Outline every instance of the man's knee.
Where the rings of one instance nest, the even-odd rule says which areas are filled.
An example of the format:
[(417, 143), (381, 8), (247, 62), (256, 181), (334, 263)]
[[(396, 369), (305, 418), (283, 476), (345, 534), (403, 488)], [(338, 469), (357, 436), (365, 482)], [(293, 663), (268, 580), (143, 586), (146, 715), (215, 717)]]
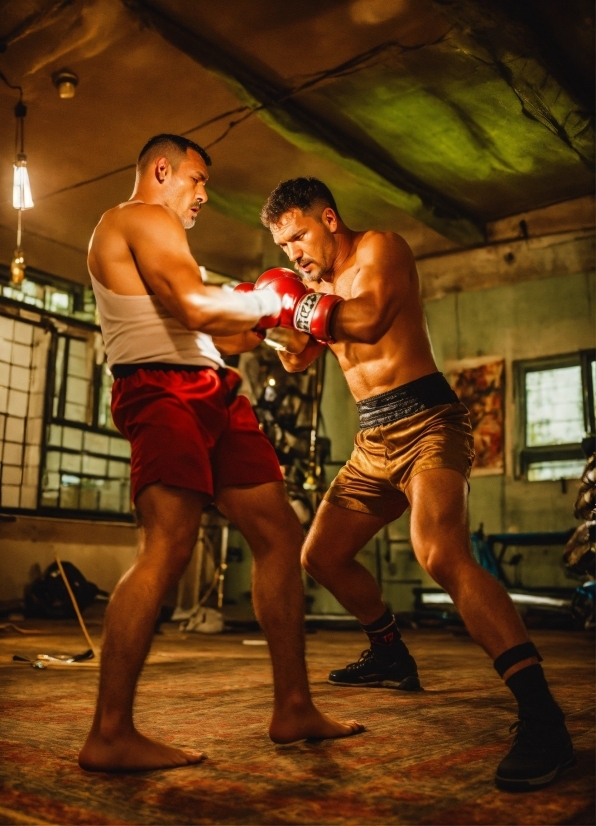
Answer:
[(301, 562), (302, 566), (309, 575), (318, 582), (322, 583), (333, 574), (333, 566), (328, 558), (326, 558), (323, 554), (319, 553), (316, 547), (305, 545), (302, 550), (301, 557)]
[(469, 551), (464, 547), (455, 547), (439, 543), (430, 543), (425, 546), (423, 554), (418, 554), (418, 560), (422, 567), (436, 582), (447, 590), (463, 575), (467, 566), (475, 564)]

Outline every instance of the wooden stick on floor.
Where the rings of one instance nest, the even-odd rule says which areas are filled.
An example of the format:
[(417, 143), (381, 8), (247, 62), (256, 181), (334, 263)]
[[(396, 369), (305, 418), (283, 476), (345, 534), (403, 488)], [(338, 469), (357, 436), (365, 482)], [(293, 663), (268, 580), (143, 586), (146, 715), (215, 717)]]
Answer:
[(71, 601), (79, 622), (79, 624), (90, 648), (93, 652), (94, 656), (96, 655), (96, 650), (88, 632), (78, 606), (76, 599), (66, 575), (60, 559), (56, 555), (55, 559), (66, 588), (70, 597)]

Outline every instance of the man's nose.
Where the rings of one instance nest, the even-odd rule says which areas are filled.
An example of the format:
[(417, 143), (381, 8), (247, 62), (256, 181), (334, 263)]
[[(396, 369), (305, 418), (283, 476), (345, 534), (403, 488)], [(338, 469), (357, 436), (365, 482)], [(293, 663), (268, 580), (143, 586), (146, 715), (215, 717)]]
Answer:
[(207, 192), (204, 186), (200, 186), (197, 190), (196, 196), (198, 201), (202, 204), (206, 203), (208, 201), (208, 197)]
[(290, 261), (295, 262), (301, 258), (302, 254), (300, 250), (292, 244), (288, 244), (286, 250), (287, 248), (287, 254)]

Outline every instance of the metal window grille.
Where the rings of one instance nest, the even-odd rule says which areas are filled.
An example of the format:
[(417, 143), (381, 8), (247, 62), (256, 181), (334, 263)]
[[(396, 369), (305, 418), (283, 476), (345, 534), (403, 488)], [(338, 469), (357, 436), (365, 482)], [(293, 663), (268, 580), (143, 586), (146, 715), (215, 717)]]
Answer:
[(54, 315), (40, 309), (35, 312), (10, 299), (0, 298), (0, 511), (11, 512), (26, 511), (49, 515), (67, 515), (81, 518), (132, 519), (130, 503), (130, 446), (116, 430), (111, 419), (109, 403), (112, 378), (106, 365), (99, 329), (96, 325), (72, 319), (57, 321)]

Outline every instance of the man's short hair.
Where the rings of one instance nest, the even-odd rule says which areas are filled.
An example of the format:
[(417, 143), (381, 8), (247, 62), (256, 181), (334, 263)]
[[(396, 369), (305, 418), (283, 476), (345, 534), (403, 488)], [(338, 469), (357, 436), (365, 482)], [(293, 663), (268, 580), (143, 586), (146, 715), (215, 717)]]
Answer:
[(138, 157), (137, 168), (140, 172), (144, 171), (152, 160), (162, 156), (167, 157), (174, 169), (177, 169), (189, 149), (198, 153), (202, 158), (207, 166), (211, 166), (212, 162), (206, 150), (194, 142), (182, 136), (172, 134), (162, 133), (151, 138), (143, 147)]
[(261, 210), (261, 222), (267, 227), (278, 222), (282, 215), (293, 208), (297, 208), (304, 212), (308, 211), (318, 204), (331, 207), (339, 218), (339, 214), (335, 200), (329, 188), (321, 181), (314, 177), (301, 177), (281, 182), (272, 192)]

